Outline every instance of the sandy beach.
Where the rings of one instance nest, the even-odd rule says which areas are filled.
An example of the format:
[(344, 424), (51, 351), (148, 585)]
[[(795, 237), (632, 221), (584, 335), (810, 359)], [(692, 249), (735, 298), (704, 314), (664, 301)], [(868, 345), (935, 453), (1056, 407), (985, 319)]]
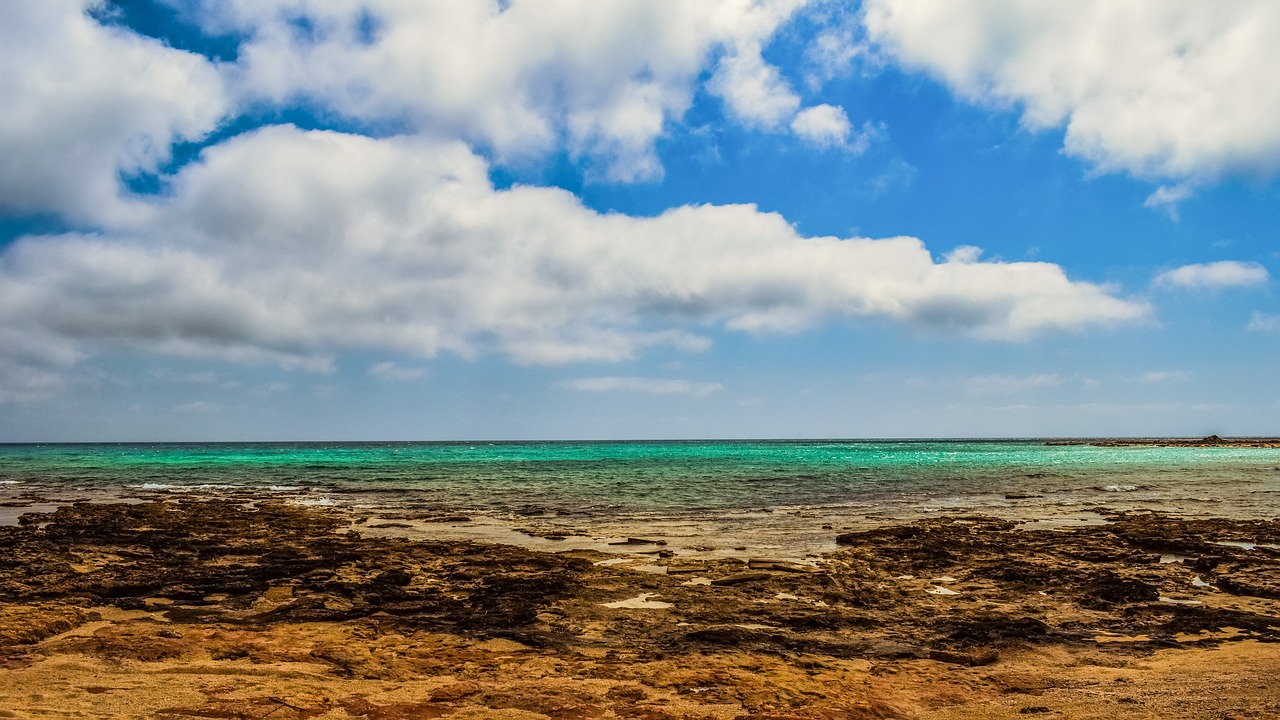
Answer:
[(360, 529), (379, 522), (344, 511), (274, 503), (192, 499), (127, 504), (78, 504), (0, 528), (0, 717), (152, 718), (648, 718), (997, 718), (1036, 715), (1077, 718), (1273, 718), (1280, 710), (1280, 522), (1184, 519), (1149, 513), (1111, 514), (1102, 525), (1031, 531), (995, 518), (949, 517), (835, 535), (838, 549), (805, 562), (757, 556), (697, 558), (669, 550), (661, 537), (635, 537), (621, 545), (550, 552), (507, 545), (397, 538)]

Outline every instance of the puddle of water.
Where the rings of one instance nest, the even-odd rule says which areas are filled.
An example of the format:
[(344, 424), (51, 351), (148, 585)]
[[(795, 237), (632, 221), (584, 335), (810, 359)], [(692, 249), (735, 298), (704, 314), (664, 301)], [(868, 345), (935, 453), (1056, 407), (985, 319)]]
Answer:
[(682, 583), (683, 586), (711, 586), (711, 579), (706, 577), (695, 577)]
[(1178, 599), (1161, 596), (1158, 600), (1163, 603), (1181, 605), (1202, 605), (1202, 601)]
[(959, 592), (940, 586), (936, 585), (925, 592), (930, 594), (951, 596), (960, 594)]

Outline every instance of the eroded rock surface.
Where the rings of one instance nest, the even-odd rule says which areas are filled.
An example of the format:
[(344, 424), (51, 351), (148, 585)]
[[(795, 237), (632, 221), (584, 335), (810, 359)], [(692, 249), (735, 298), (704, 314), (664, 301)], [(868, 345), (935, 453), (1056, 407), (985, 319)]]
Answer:
[[(78, 707), (81, 717), (207, 717), (812, 718), (1011, 717), (1034, 712), (1081, 713), (1106, 706), (1108, 717), (1275, 717), (1280, 707), (1272, 679), (1280, 666), (1280, 523), (1181, 519), (1148, 513), (1117, 514), (1102, 526), (1030, 531), (991, 517), (947, 518), (840, 535), (838, 549), (810, 568), (776, 560), (683, 562), (679, 555), (660, 559), (668, 573), (640, 572), (595, 551), (540, 553), (511, 546), (362, 537), (342, 514), (273, 503), (190, 501), (119, 505), (79, 504), (0, 531), (0, 685), (1, 717), (36, 717), (53, 707)], [(1234, 694), (1217, 692), (1230, 668)]]

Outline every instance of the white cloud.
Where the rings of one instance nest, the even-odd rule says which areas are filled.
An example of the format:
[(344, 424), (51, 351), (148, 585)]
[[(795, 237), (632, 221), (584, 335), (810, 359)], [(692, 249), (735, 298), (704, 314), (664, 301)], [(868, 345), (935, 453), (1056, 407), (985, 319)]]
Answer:
[(689, 395), (697, 397), (704, 397), (723, 390), (721, 383), (702, 383), (678, 379), (661, 379), (634, 377), (605, 376), (575, 379), (564, 383), (566, 387), (583, 392), (631, 392), (661, 395)]
[(804, 110), (796, 114), (791, 124), (792, 130), (801, 138), (820, 147), (842, 146), (847, 143), (852, 129), (846, 113), (842, 108), (826, 104), (822, 104)]
[(177, 406), (173, 409), (177, 414), (194, 415), (213, 414), (221, 411), (222, 407), (216, 404), (203, 400), (191, 402)]
[(1255, 311), (1246, 327), (1247, 331), (1262, 332), (1272, 332), (1280, 330), (1280, 315), (1270, 315)]
[(717, 327), (757, 333), (796, 331), (833, 316), (880, 317), (922, 330), (1005, 339), (1144, 319), (1149, 310), (1106, 287), (1068, 279), (1060, 266), (1039, 262), (980, 262), (974, 250), (938, 262), (916, 238), (867, 239), (800, 236), (784, 218), (748, 205), (679, 207), (649, 219), (594, 212), (563, 190), (520, 186), (499, 192), (489, 183), (487, 164), (463, 145), (412, 138), (378, 139), (273, 126), (211, 147), (174, 179), (172, 195), (156, 205), (156, 219), (122, 232), (25, 238), (0, 255), (0, 334), (9, 340), (0, 352), (11, 363), (57, 371), (103, 349), (127, 349), (332, 371), (334, 353), (356, 347), (426, 358), (445, 351), (468, 357), (494, 351), (526, 364), (621, 360), (658, 344), (694, 352), (710, 345), (705, 333)]
[(145, 205), (122, 197), (118, 175), (154, 172), (169, 159), (173, 142), (200, 139), (213, 129), (228, 107), (221, 76), (205, 58), (176, 50), (152, 39), (102, 26), (86, 15), (86, 9), (102, 4), (91, 0), (41, 0), (41, 2), (0, 2), (0, 93), (5, 105), (0, 120), (0, 213), (63, 213), (78, 221), (123, 221), (145, 212)]
[(392, 361), (378, 362), (369, 368), (368, 375), (386, 381), (406, 382), (425, 378), (428, 373), (427, 368), (415, 367), (406, 367)]
[(1194, 191), (1190, 184), (1184, 183), (1174, 185), (1161, 185), (1144, 200), (1144, 207), (1152, 209), (1164, 209), (1174, 221), (1179, 220), (1178, 205), (1193, 196)]
[(1140, 376), (1139, 379), (1144, 382), (1160, 383), (1161, 382), (1184, 382), (1190, 379), (1190, 373), (1185, 371), (1148, 371)]
[(1196, 289), (1214, 289), (1260, 285), (1269, 282), (1269, 273), (1265, 267), (1255, 262), (1227, 261), (1219, 261), (1210, 263), (1186, 265), (1160, 273), (1155, 280), (1156, 286)]
[(733, 115), (754, 128), (785, 128), (800, 102), (778, 69), (761, 58), (766, 42), (807, 0), (707, 0), (696, 2), (654, 2), (650, 0), (512, 0), (500, 3), (489, 0), (230, 0), (204, 5), (202, 18), (212, 32), (232, 30), (250, 35), (239, 54), (235, 76), (245, 100), (286, 104), (303, 97), (351, 119), (404, 124), (416, 133), (463, 138), (493, 151), (506, 163), (566, 148), (574, 156), (599, 160), (608, 179), (620, 181), (651, 179), (662, 173), (653, 145), (667, 123), (686, 112), (705, 72), (710, 71), (709, 91), (724, 98)]
[(1280, 5), (1270, 0), (1241, 0), (1209, 3), (1196, 0), (1077, 0), (1073, 2), (1038, 2), (1022, 0), (949, 0), (945, 2), (918, 2), (911, 0), (866, 0), (863, 17), (870, 38), (902, 63), (935, 75), (964, 97), (983, 104), (1021, 107), (1024, 123), (1033, 130), (1066, 126), (1065, 150), (1105, 171), (1123, 171), (1147, 178), (1208, 178), (1232, 172), (1273, 174), (1280, 170), (1280, 85), (1269, 80), (1280, 63)]
[(771, 130), (777, 129), (795, 116), (800, 106), (800, 99), (781, 76), (778, 69), (765, 63), (757, 51), (753, 53), (733, 55), (721, 60), (716, 73), (710, 81), (709, 88), (724, 99), (732, 115), (748, 126)]
[(856, 61), (870, 56), (870, 49), (866, 43), (858, 38), (853, 27), (844, 26), (828, 28), (820, 32), (806, 50), (806, 59), (813, 68), (807, 79), (810, 86), (815, 89), (833, 78), (849, 75), (854, 71)]
[(1057, 386), (1062, 384), (1062, 379), (1058, 374), (1043, 373), (1024, 376), (994, 374), (968, 377), (963, 380), (963, 384), (968, 394), (978, 396), (1009, 394), (1014, 394), (1034, 389)]

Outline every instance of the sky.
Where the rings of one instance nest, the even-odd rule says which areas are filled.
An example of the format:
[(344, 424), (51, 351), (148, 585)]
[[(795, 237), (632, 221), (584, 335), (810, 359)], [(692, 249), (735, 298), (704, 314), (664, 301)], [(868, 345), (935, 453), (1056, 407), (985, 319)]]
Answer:
[(1280, 434), (1280, 305), (1275, 294), (1280, 251), (1280, 5), (1270, 0), (1081, 0), (1069, 3), (1006, 0), (20, 0), (0, 4), (0, 442), (129, 441), (1176, 436)]

